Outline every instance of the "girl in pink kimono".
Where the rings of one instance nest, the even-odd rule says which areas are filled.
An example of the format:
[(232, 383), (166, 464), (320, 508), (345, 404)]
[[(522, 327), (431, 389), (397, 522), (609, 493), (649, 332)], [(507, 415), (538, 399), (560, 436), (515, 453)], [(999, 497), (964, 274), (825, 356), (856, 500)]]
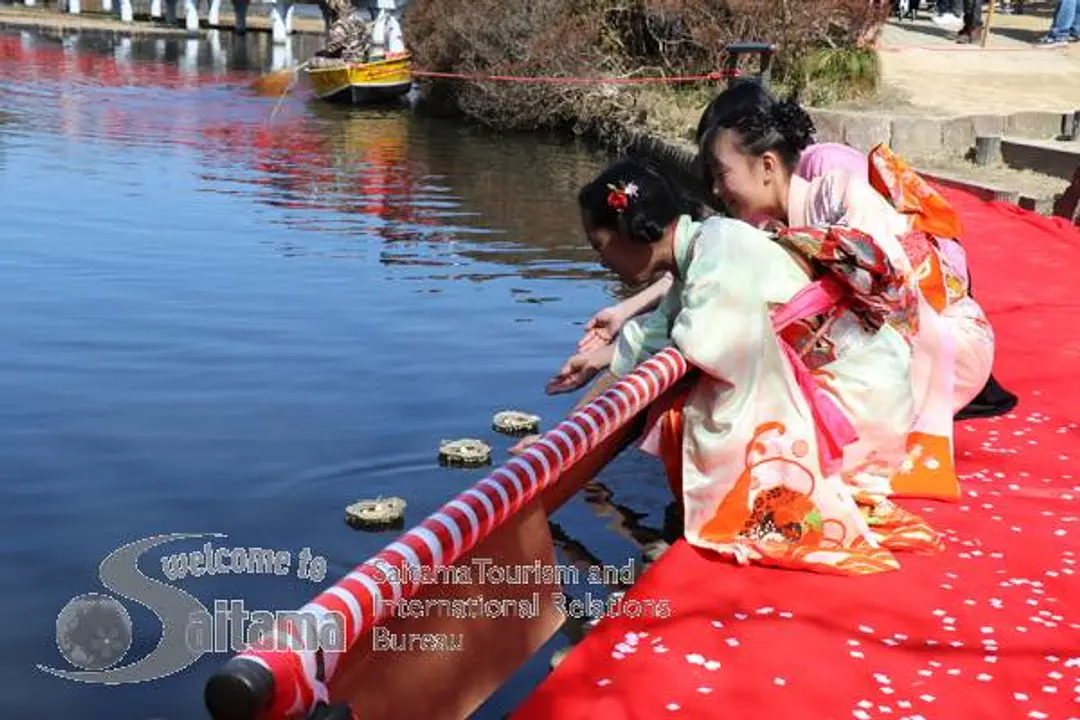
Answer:
[[(920, 519), (844, 481), (840, 472), (845, 459), (854, 451), (868, 464), (880, 450), (901, 446), (912, 416), (910, 349), (899, 328), (910, 328), (917, 320), (919, 298), (908, 279), (870, 235), (840, 226), (763, 230), (736, 219), (714, 217), (696, 223), (685, 212), (671, 183), (658, 170), (630, 161), (615, 163), (579, 193), (586, 236), (605, 264), (627, 283), (639, 283), (666, 271), (673, 285), (656, 310), (625, 323), (615, 343), (609, 373), (619, 377), (665, 346), (675, 345), (696, 369), (696, 382), (672, 404), (654, 414), (652, 433), (677, 498), (682, 502), (687, 541), (742, 562), (843, 574), (866, 574), (898, 569), (893, 551), (938, 552), (942, 539)], [(603, 377), (590, 392), (594, 393), (611, 383)]]
[[(831, 171), (808, 182), (794, 173), (801, 151), (809, 144), (813, 129), (812, 121), (796, 103), (773, 101), (716, 118), (701, 143), (715, 192), (732, 213), (759, 226), (825, 226), (838, 224), (870, 234), (896, 267), (908, 274), (908, 282), (919, 299), (918, 323), (903, 330), (913, 350), (911, 381), (917, 410), (903, 447), (902, 473), (892, 473), (896, 448), (875, 457), (857, 449), (845, 458), (845, 477), (850, 483), (876, 495), (928, 497), (953, 500), (959, 498), (959, 485), (953, 465), (952, 424), (955, 400), (957, 337), (950, 323), (929, 300), (912, 265), (920, 265), (919, 255), (932, 251), (924, 232), (913, 229), (909, 218), (899, 212), (863, 178), (848, 172)], [(991, 334), (983, 347), (992, 358)], [(862, 437), (859, 442), (881, 443), (876, 437)]]

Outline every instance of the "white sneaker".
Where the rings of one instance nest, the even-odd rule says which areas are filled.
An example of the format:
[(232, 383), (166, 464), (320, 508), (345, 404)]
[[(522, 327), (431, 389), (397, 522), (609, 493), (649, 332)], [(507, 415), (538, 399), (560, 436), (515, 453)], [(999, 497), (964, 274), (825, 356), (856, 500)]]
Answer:
[(932, 22), (942, 28), (953, 30), (957, 30), (963, 26), (963, 20), (958, 16), (951, 13), (945, 13), (940, 15), (936, 15), (932, 18)]

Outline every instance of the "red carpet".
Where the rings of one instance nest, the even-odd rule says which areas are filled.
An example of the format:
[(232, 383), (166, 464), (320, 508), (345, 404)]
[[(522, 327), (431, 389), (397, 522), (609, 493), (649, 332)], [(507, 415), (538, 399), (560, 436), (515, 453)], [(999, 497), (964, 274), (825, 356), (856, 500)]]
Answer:
[(610, 617), (600, 624), (518, 710), (517, 718), (620, 720), (624, 718), (871, 718), (943, 720), (1026, 718), (1038, 720), (1080, 718), (1080, 441), (1080, 229), (1002, 204), (987, 204), (960, 192), (943, 190), (964, 216), (975, 294), (995, 325), (999, 343), (994, 375), (1021, 398), (1017, 410), (1007, 418), (970, 421), (957, 425), (957, 456), (965, 494), (961, 503), (904, 502), (949, 536), (947, 551), (936, 557), (901, 556), (901, 571), (863, 578), (843, 578), (779, 570), (732, 567), (679, 542), (650, 570), (626, 598), (669, 601), (670, 618)]

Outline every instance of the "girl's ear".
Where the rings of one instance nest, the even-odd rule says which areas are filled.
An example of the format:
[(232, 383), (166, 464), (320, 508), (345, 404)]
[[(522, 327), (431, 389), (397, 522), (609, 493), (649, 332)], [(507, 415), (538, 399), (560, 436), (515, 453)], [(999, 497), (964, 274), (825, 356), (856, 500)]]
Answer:
[(772, 151), (768, 151), (761, 156), (760, 160), (762, 167), (763, 178), (767, 184), (774, 181), (778, 175), (782, 164), (778, 155)]

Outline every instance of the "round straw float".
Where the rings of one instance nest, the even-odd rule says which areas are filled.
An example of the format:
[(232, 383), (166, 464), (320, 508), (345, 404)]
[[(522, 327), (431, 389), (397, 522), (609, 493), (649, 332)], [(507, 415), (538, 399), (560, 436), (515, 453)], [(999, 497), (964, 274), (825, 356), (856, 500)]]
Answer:
[(539, 431), (541, 420), (540, 416), (514, 410), (507, 410), (496, 413), (493, 418), (493, 428), (499, 432), (510, 435), (521, 435), (535, 433)]
[(406, 503), (404, 499), (397, 497), (362, 500), (345, 507), (346, 521), (350, 526), (361, 530), (374, 531), (400, 528), (404, 527), (404, 514)]
[(439, 459), (442, 464), (453, 466), (477, 466), (484, 465), (490, 462), (491, 454), (491, 449), (489, 445), (481, 440), (470, 438), (458, 439), (460, 440), (444, 441), (439, 446)]

